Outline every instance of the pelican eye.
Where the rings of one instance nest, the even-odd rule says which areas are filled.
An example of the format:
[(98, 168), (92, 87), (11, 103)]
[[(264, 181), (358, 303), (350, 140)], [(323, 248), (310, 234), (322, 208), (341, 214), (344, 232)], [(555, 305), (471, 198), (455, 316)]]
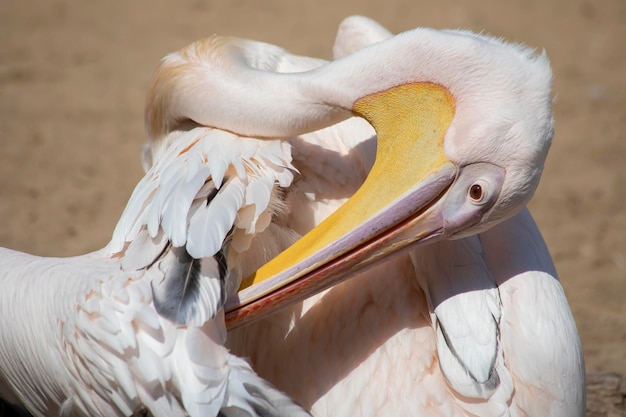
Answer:
[(468, 192), (469, 197), (475, 202), (480, 202), (482, 199), (484, 194), (483, 191), (483, 187), (479, 184), (474, 183), (476, 184), (471, 185)]

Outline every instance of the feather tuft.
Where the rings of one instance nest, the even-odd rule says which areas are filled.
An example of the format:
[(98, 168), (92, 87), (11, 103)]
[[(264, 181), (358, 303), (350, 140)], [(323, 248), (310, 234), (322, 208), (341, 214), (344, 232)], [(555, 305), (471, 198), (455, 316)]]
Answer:
[(193, 326), (199, 326), (214, 317), (224, 302), (224, 290), (223, 286), (225, 278), (224, 268), (221, 263), (222, 256), (199, 259), (192, 258), (183, 248), (170, 247), (169, 251), (158, 264), (158, 268), (163, 274), (162, 279), (152, 279), (153, 302), (158, 313), (163, 317), (177, 324)]

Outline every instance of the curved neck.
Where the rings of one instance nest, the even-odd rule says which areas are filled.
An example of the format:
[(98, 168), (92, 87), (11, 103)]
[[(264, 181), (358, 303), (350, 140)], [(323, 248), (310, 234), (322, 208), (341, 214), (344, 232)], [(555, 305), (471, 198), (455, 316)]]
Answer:
[(316, 100), (316, 78), (303, 72), (323, 65), (325, 61), (293, 55), (278, 47), (264, 43), (224, 37), (213, 36), (193, 43), (180, 51), (165, 57), (155, 74), (146, 99), (145, 118), (146, 130), (151, 141), (156, 141), (188, 123), (218, 128), (242, 135), (258, 137), (287, 137), (314, 130), (340, 121), (351, 116), (348, 109), (328, 105), (321, 100)]
[(215, 36), (196, 42), (164, 59), (156, 74), (147, 97), (145, 119), (148, 135), (153, 142), (188, 123), (228, 130), (240, 135), (259, 137), (288, 137), (327, 127), (353, 115), (352, 106), (357, 99), (401, 85), (416, 82), (428, 82), (442, 85), (455, 96), (462, 96), (464, 101), (478, 99), (495, 94), (492, 79), (510, 79), (518, 76), (501, 68), (519, 68), (519, 56), (528, 53), (506, 46), (495, 40), (468, 33), (420, 28), (400, 34), (362, 49), (341, 59), (328, 63), (310, 58), (291, 55), (281, 48), (265, 43)]
[(177, 53), (167, 56), (157, 71), (147, 97), (145, 121), (150, 140), (157, 140), (188, 122), (228, 130), (241, 135), (260, 137), (287, 137), (323, 128), (352, 116), (352, 105), (358, 98), (402, 84), (415, 81), (432, 81), (417, 69), (416, 62), (425, 37), (400, 35), (361, 50), (342, 59), (323, 65), (323, 61), (292, 55), (275, 46), (263, 43), (215, 36), (195, 42)]

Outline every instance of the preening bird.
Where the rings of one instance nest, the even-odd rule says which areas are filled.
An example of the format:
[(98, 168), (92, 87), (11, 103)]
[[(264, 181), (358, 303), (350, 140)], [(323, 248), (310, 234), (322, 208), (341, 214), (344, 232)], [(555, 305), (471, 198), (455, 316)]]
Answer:
[[(369, 53), (385, 71), (401, 60), (410, 61), (421, 73), (417, 78), (447, 87), (455, 102), (454, 115), (442, 138), (444, 154), (456, 164), (455, 180), (449, 189), (426, 191), (439, 177), (426, 176), (419, 194), (432, 199), (414, 221), (362, 244), (340, 260), (331, 262), (318, 275), (355, 274), (353, 267), (376, 248), (376, 257), (405, 243), (402, 238), (431, 243), (408, 249), (390, 260), (278, 314), (229, 333), (229, 344), (235, 353), (251, 358), (256, 371), (309, 407), (315, 415), (472, 415), (585, 416), (584, 364), (576, 328), (545, 243), (527, 209), (523, 208), (535, 189), (552, 136), (550, 101), (550, 72), (546, 58), (527, 49), (465, 32), (436, 32), (437, 41), (417, 29), (418, 50), (405, 55), (397, 51), (385, 54), (390, 41), (410, 43), (399, 36), (365, 49), (351, 58), (356, 62)], [(303, 157), (294, 157), (294, 166), (307, 174), (286, 198), (295, 208), (290, 220), (301, 234), (309, 230), (296, 218), (303, 213), (314, 213), (318, 220), (331, 213), (329, 196), (341, 195), (342, 185), (325, 165), (319, 167), (302, 151)], [(404, 164), (422, 165), (439, 157), (435, 151), (417, 152), (418, 158), (409, 162), (389, 157), (391, 167), (373, 168), (366, 183), (374, 184), (360, 206), (350, 208), (356, 222), (366, 222), (368, 206), (386, 195), (395, 184), (411, 176)], [(388, 31), (368, 19), (354, 17), (342, 22), (335, 47), (336, 58), (351, 54), (362, 47), (392, 37)], [(350, 165), (367, 164), (369, 134), (349, 129), (350, 119), (341, 126), (346, 129), (327, 145), (339, 153), (360, 155)], [(383, 100), (380, 110), (388, 106), (388, 125), (375, 125), (379, 141), (389, 138), (395, 147), (400, 134), (385, 136), (387, 126), (395, 128), (403, 122), (430, 125), (419, 113)], [(328, 243), (319, 232), (286, 257), (278, 258), (278, 269), (288, 269), (290, 259), (309, 246), (320, 247)], [(376, 68), (361, 68), (355, 62), (348, 84)], [(374, 90), (376, 82), (394, 84), (388, 78), (375, 76), (362, 87)], [(377, 162), (388, 151), (379, 143)], [(377, 231), (385, 227), (376, 220), (371, 228)], [(399, 203), (386, 212), (398, 214)], [(435, 49), (441, 53), (437, 58), (428, 54)], [(297, 155), (300, 147), (295, 143), (292, 151)], [(386, 179), (377, 184), (375, 174)]]
[(93, 254), (67, 259), (48, 259), (1, 250), (0, 396), (39, 415), (127, 415), (144, 407), (154, 415), (305, 415), (295, 403), (255, 375), (246, 362), (226, 351), (226, 322), (231, 326), (227, 341), (234, 354), (249, 357), (256, 371), (316, 415), (584, 416), (584, 369), (577, 331), (545, 245), (525, 206), (537, 186), (552, 137), (551, 72), (546, 57), (521, 46), (469, 32), (417, 29), (394, 36), (368, 18), (352, 17), (341, 23), (333, 62), (295, 56), (273, 45), (216, 36), (197, 42), (162, 60), (147, 98), (146, 125), (150, 141), (144, 151), (145, 177), (137, 185), (107, 247)]

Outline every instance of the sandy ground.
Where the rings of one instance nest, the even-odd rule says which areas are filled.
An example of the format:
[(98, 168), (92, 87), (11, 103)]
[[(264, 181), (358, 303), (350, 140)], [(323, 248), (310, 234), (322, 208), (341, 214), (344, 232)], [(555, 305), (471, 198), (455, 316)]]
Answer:
[(0, 13), (0, 245), (51, 257), (79, 254), (104, 246), (134, 186), (142, 174), (138, 155), (144, 139), (142, 120), (144, 91), (159, 58), (197, 39), (215, 32), (277, 43), (297, 53), (329, 58), (336, 27), (342, 18), (355, 13), (373, 16), (395, 32), (419, 26), (481, 30), (547, 50), (555, 72), (555, 111), (557, 132), (540, 188), (530, 205), (554, 257), (578, 324), (589, 371), (626, 372), (626, 162), (626, 56), (626, 3), (622, 0), (574, 1), (570, 0), (466, 1), (460, 5), (450, 0), (435, 2), (394, 0), (364, 1), (263, 1), (249, 0), (215, 1), (114, 0), (103, 2), (84, 2), (64, 0), (1, 0)]

